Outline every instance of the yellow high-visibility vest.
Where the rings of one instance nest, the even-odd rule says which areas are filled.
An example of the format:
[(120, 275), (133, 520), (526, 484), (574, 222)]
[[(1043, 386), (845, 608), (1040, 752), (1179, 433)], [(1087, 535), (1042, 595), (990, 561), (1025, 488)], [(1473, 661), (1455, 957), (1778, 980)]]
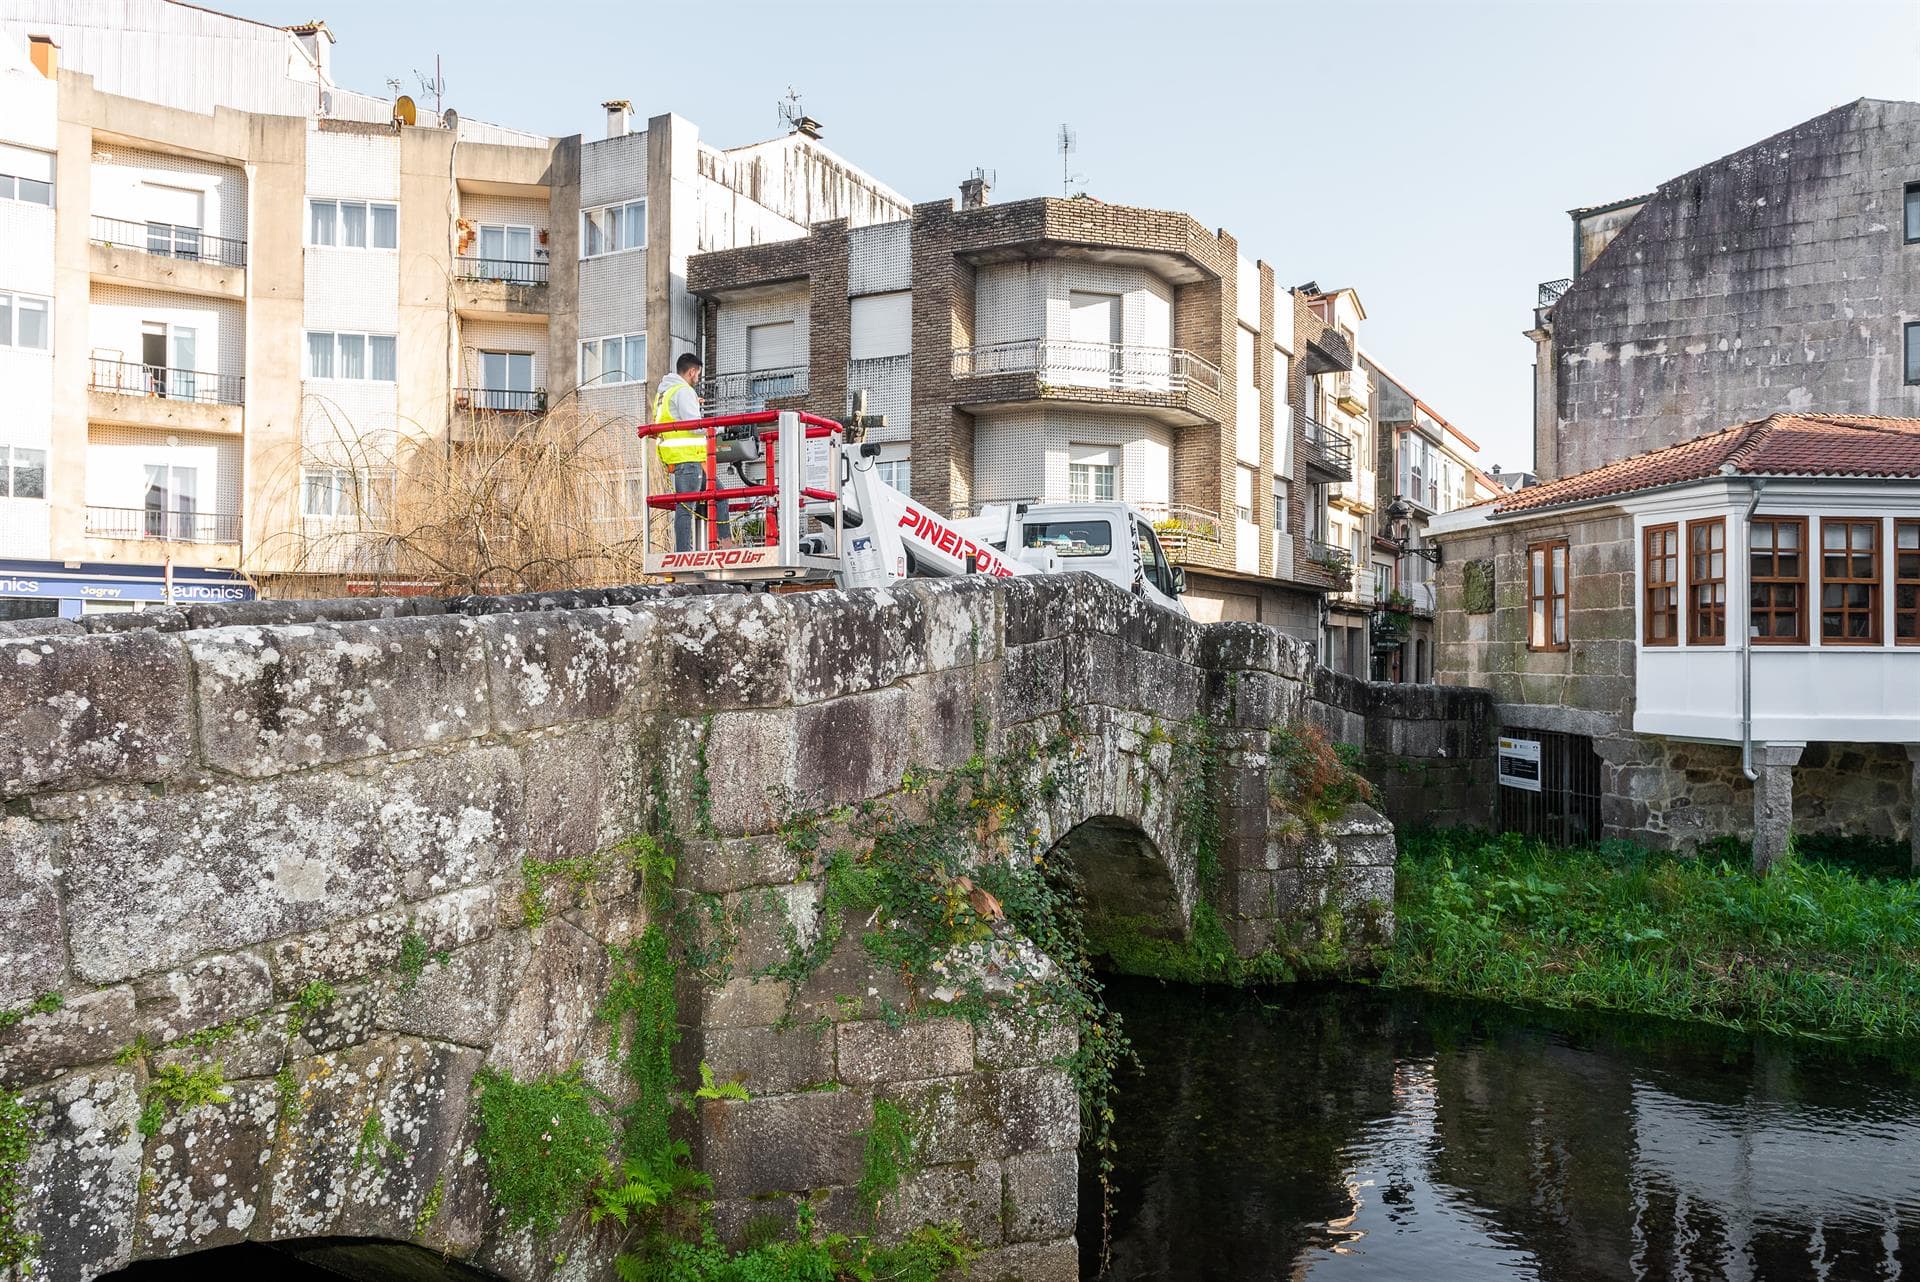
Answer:
[[(689, 462), (705, 463), (707, 453), (705, 435), (699, 429), (661, 434), (656, 438), (658, 455), (663, 464), (670, 467)], [(670, 404), (678, 388), (668, 387), (661, 390), (656, 397), (654, 420), (656, 424), (677, 421)]]

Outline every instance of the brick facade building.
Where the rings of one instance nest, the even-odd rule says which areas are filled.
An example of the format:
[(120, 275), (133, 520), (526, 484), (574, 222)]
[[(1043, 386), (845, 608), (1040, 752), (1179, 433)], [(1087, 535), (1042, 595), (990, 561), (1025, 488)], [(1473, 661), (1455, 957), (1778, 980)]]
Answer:
[(1196, 617), (1261, 620), (1308, 639), (1318, 637), (1326, 592), (1338, 582), (1308, 543), (1316, 485), (1350, 479), (1355, 462), (1343, 443), (1307, 438), (1307, 425), (1293, 410), (1314, 377), (1354, 367), (1352, 347), (1299, 294), (1277, 285), (1270, 266), (1244, 258), (1231, 234), (1209, 231), (1185, 214), (1047, 197), (994, 206), (976, 185), (967, 201), (916, 204), (910, 223), (851, 229), (843, 222), (818, 223), (805, 238), (699, 255), (689, 263), (688, 289), (704, 300), (709, 408), (719, 412), (767, 403), (841, 417), (857, 388), (890, 423), (875, 434), (890, 480), (940, 511), (958, 512), (988, 501), (1109, 497), (1130, 502), (1154, 519), (1171, 556), (1186, 568)]

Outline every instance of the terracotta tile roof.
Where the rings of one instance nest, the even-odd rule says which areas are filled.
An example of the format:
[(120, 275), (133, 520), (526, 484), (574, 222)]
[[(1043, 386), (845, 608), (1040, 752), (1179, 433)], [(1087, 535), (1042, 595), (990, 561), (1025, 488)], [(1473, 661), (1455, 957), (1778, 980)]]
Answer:
[(1761, 476), (1920, 477), (1920, 419), (1846, 415), (1782, 413), (1730, 427), (1680, 444), (1640, 454), (1603, 467), (1518, 490), (1493, 500), (1496, 516), (1621, 496), (1645, 490), (1709, 478), (1730, 465), (1731, 474)]

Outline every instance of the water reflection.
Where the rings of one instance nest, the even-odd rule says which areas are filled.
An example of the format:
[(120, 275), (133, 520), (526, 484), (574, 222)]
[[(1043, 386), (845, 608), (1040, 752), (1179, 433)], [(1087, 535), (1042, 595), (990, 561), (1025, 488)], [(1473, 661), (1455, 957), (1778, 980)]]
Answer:
[[(1255, 996), (1118, 981), (1110, 989), (1146, 1068), (1126, 1081), (1117, 1131), (1122, 1147), (1110, 1278), (1122, 1282), (1156, 1279), (1610, 1279), (1884, 1279), (1920, 1269), (1901, 1241), (1920, 1233), (1920, 1088), (1888, 1065), (1619, 1020), (1550, 1027), (1502, 1009), (1346, 988), (1303, 989)], [(1090, 1217), (1081, 1234), (1091, 1255), (1100, 1229)]]

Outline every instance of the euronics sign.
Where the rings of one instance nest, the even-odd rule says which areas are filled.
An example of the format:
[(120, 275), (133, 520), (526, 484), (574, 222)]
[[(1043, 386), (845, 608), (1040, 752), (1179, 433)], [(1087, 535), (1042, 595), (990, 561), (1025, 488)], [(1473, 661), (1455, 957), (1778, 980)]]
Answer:
[(219, 570), (175, 568), (170, 590), (163, 567), (83, 564), (70, 568), (59, 562), (0, 562), (0, 598), (152, 603), (170, 600), (187, 604), (249, 600), (256, 595), (251, 585), (237, 574)]
[(1497, 775), (1499, 785), (1534, 792), (1541, 792), (1541, 743), (1536, 740), (1502, 737), (1498, 740)]

